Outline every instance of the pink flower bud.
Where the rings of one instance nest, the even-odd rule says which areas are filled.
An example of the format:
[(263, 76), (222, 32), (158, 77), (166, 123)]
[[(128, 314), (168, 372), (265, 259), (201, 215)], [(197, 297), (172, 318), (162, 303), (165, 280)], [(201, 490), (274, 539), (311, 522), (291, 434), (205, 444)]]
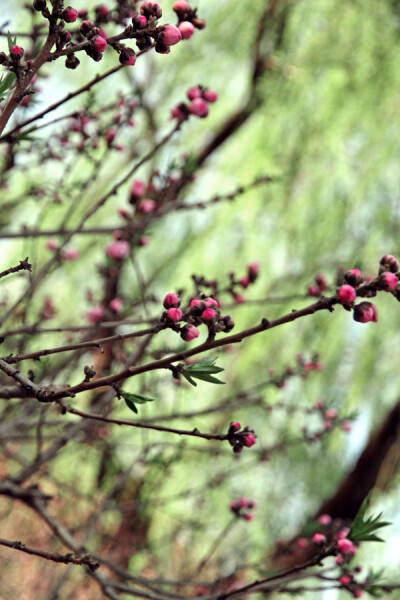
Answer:
[(203, 97), (207, 102), (212, 103), (216, 102), (218, 99), (218, 94), (214, 90), (208, 89), (203, 93)]
[(400, 270), (399, 269), (399, 263), (398, 259), (394, 256), (389, 254), (384, 256), (383, 256), (380, 261), (380, 265), (386, 270), (390, 270), (391, 272), (395, 273)]
[(316, 283), (320, 289), (320, 292), (323, 293), (327, 288), (326, 280), (324, 274), (320, 273), (318, 273), (315, 278)]
[(131, 197), (133, 197), (136, 199), (140, 198), (144, 195), (146, 190), (146, 186), (144, 182), (141, 180), (134, 180), (131, 187)]
[(175, 106), (171, 109), (171, 119), (176, 119), (180, 121), (185, 119), (187, 117), (187, 113), (183, 108), (183, 107), (187, 106), (181, 103)]
[[(254, 281), (257, 277), (259, 273), (260, 265), (258, 262), (253, 262), (255, 263), (250, 263), (247, 268), (248, 270), (248, 275), (252, 282), (253, 281)], [(206, 100), (209, 101), (210, 103), (210, 100)], [(210, 90), (207, 91), (210, 92)]]
[(364, 594), (364, 593), (362, 589), (355, 589), (357, 590), (353, 590), (352, 593), (355, 598), (361, 598)]
[(377, 307), (373, 304), (369, 302), (363, 302), (355, 306), (353, 314), (353, 319), (358, 322), (362, 323), (373, 322), (378, 322), (378, 316)]
[(353, 427), (352, 423), (349, 421), (343, 421), (341, 425), (341, 429), (345, 432), (348, 433), (352, 431), (352, 427)]
[(107, 41), (103, 38), (105, 37), (98, 36), (94, 38), (93, 43), (94, 50), (101, 53), (104, 52), (107, 46)]
[(188, 110), (190, 113), (195, 115), (201, 118), (203, 118), (207, 117), (209, 113), (209, 109), (207, 103), (201, 98), (194, 98), (196, 99), (192, 100), (188, 106)]
[(332, 517), (328, 514), (323, 514), (319, 516), (318, 521), (320, 524), (326, 526), (331, 524), (332, 522)]
[(53, 238), (49, 238), (46, 243), (46, 248), (53, 251), (58, 249), (59, 247), (58, 241), (57, 240)]
[(123, 307), (123, 303), (122, 299), (117, 297), (110, 301), (109, 306), (113, 312), (119, 313), (122, 311)]
[(177, 308), (180, 306), (181, 302), (178, 294), (174, 293), (170, 293), (165, 296), (163, 303), (164, 308), (168, 309), (173, 308)]
[(204, 320), (210, 320), (214, 319), (216, 315), (216, 311), (211, 308), (206, 308), (208, 309), (204, 310), (201, 316)]
[(250, 447), (252, 446), (256, 443), (256, 439), (255, 435), (250, 433), (243, 437), (243, 443), (246, 447)]
[(190, 308), (197, 306), (201, 307), (203, 303), (203, 301), (199, 299), (192, 299), (190, 303)]
[(119, 60), (120, 64), (128, 66), (134, 66), (136, 62), (137, 58), (136, 54), (133, 49), (129, 48), (124, 48), (121, 52), (119, 56)]
[(24, 52), (23, 48), (17, 45), (14, 46), (10, 48), (10, 55), (12, 59), (16, 60), (20, 60), (23, 56)]
[(347, 575), (342, 575), (339, 580), (342, 585), (346, 586), (351, 582), (351, 578)]
[(398, 284), (398, 280), (397, 276), (393, 273), (389, 271), (381, 274), (378, 279), (378, 286), (382, 289), (387, 291), (391, 291), (395, 289), (396, 288)]
[(109, 128), (106, 133), (105, 138), (107, 145), (111, 145), (115, 138), (117, 133), (115, 129), (113, 128)]
[(343, 555), (350, 555), (354, 556), (355, 555), (357, 551), (357, 547), (350, 540), (346, 538), (342, 539), (337, 540), (337, 547), (339, 552)]
[(245, 497), (240, 497), (237, 503), (240, 508), (247, 508), (249, 500)]
[(243, 304), (245, 303), (245, 299), (243, 295), (241, 294), (235, 294), (234, 299), (236, 304)]
[(352, 302), (353, 302), (356, 297), (356, 293), (355, 288), (348, 284), (344, 284), (346, 285), (341, 286), (337, 294), (341, 302), (348, 304)]
[(142, 29), (146, 27), (148, 22), (146, 17), (143, 15), (135, 15), (137, 16), (133, 17), (132, 22), (133, 26), (137, 29)]
[(65, 22), (70, 23), (75, 22), (78, 17), (78, 13), (77, 10), (73, 9), (72, 7), (68, 6), (62, 11), (61, 16), (61, 17)]
[(309, 543), (307, 539), (308, 538), (303, 537), (299, 537), (296, 543), (298, 547), (302, 549), (307, 547)]
[(243, 516), (243, 518), (248, 521), (249, 521), (253, 520), (254, 516), (253, 514), (249, 513), (245, 513)]
[(161, 33), (160, 38), (161, 43), (167, 46), (172, 46), (177, 44), (182, 39), (182, 35), (179, 29), (173, 25), (167, 23)]
[(218, 307), (219, 305), (217, 301), (213, 298), (209, 297), (205, 300), (206, 307), (209, 308), (213, 306)]
[(245, 289), (249, 286), (250, 282), (250, 278), (247, 276), (240, 278), (240, 283), (243, 288)]
[(85, 20), (81, 22), (80, 29), (80, 33), (85, 36), (95, 27), (95, 25), (92, 21), (86, 20)]
[(107, 246), (106, 251), (106, 255), (111, 258), (117, 260), (121, 260), (127, 257), (130, 251), (130, 247), (129, 243), (123, 240), (116, 240)]
[(67, 260), (73, 261), (76, 260), (79, 256), (79, 250), (78, 250), (75, 248), (69, 248), (65, 250), (64, 254), (64, 258)]
[(195, 326), (191, 325), (187, 325), (182, 328), (180, 334), (183, 340), (188, 342), (198, 337), (199, 336), (199, 332), (197, 328)]
[(238, 432), (241, 428), (241, 426), (239, 422), (231, 422), (230, 427), (230, 428), (234, 434), (235, 433)]
[(151, 199), (145, 199), (140, 202), (139, 206), (139, 210), (144, 214), (148, 214), (154, 211), (156, 207), (157, 206), (155, 201)]
[(103, 5), (101, 5), (96, 8), (96, 11), (100, 16), (105, 17), (109, 14), (109, 10), (107, 6)]
[(330, 408), (325, 411), (325, 415), (324, 415), (326, 419), (331, 420), (336, 419), (338, 415), (338, 411), (334, 408)]
[(181, 34), (182, 39), (186, 40), (191, 38), (195, 31), (194, 25), (190, 22), (188, 21), (184, 21), (180, 23), (179, 22), (178, 29)]
[(95, 324), (100, 321), (104, 317), (105, 313), (104, 309), (102, 306), (98, 306), (91, 309), (87, 312), (87, 317), (89, 321), (91, 324)]
[(346, 282), (354, 287), (356, 287), (362, 283), (364, 279), (362, 274), (360, 270), (358, 269), (351, 269), (344, 274), (344, 278)]
[(336, 539), (343, 539), (347, 537), (347, 536), (350, 532), (350, 528), (348, 527), (344, 527), (335, 535)]
[(315, 285), (310, 285), (312, 286), (309, 286), (307, 291), (309, 296), (318, 297), (322, 294), (321, 293), (319, 286)]
[(187, 90), (187, 95), (189, 99), (189, 100), (193, 100), (196, 98), (200, 98), (202, 94), (200, 87), (196, 86), (194, 87), (192, 87)]
[(335, 560), (336, 565), (342, 565), (344, 562), (344, 558), (340, 555), (336, 557)]
[(326, 542), (326, 536), (320, 533), (315, 533), (313, 536), (312, 541), (318, 546), (323, 546)]
[(183, 313), (182, 312), (179, 308), (170, 308), (169, 310), (168, 308), (167, 314), (169, 319), (175, 322), (179, 321), (182, 317)]
[(157, 2), (153, 2), (152, 0), (145, 0), (141, 6), (140, 11), (140, 13), (145, 15), (146, 17), (151, 16), (153, 16), (157, 18), (157, 19), (161, 18), (162, 14), (162, 10), (160, 6)]
[(139, 241), (139, 246), (145, 247), (146, 246), (150, 243), (150, 238), (147, 236), (142, 236)]
[(118, 209), (118, 214), (124, 218), (128, 218), (129, 217), (129, 213), (128, 210), (122, 207), (121, 207), (119, 208)]
[(185, 12), (190, 10), (190, 6), (188, 2), (185, 0), (178, 0), (174, 3), (173, 8), (173, 10), (176, 12)]

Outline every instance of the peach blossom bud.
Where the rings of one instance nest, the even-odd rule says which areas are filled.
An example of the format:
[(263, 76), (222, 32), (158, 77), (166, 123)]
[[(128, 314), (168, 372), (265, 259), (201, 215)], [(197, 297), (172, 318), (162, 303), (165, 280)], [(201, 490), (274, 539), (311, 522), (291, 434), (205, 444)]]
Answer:
[(168, 309), (173, 308), (177, 308), (180, 306), (181, 302), (178, 294), (174, 293), (170, 293), (165, 296), (163, 303), (164, 308)]
[(362, 302), (355, 306), (353, 314), (353, 319), (358, 322), (362, 323), (373, 322), (378, 322), (378, 314), (377, 307), (373, 304), (369, 302)]
[(197, 328), (195, 326), (191, 325), (187, 325), (182, 328), (182, 329), (180, 334), (183, 340), (188, 342), (191, 341), (199, 336), (199, 332)]
[(104, 309), (102, 306), (98, 306), (91, 309), (87, 312), (87, 317), (89, 321), (91, 324), (95, 324), (100, 321), (104, 317), (105, 313)]
[(175, 322), (179, 321), (182, 317), (182, 311), (178, 308), (170, 308), (169, 310), (168, 308), (167, 314), (169, 319)]
[(139, 206), (139, 210), (144, 214), (148, 214), (154, 211), (156, 207), (156, 203), (154, 200), (150, 199), (145, 199), (140, 202)]
[(58, 241), (57, 240), (53, 238), (49, 238), (46, 243), (46, 248), (53, 251), (58, 249), (59, 247)]
[(77, 259), (79, 256), (79, 250), (75, 248), (69, 248), (65, 250), (64, 254), (64, 258), (67, 260), (73, 261)]
[(339, 297), (340, 301), (346, 304), (353, 302), (356, 297), (356, 293), (355, 288), (348, 284), (344, 284), (346, 285), (341, 286), (337, 293), (338, 297)]
[(188, 21), (184, 21), (180, 23), (179, 22), (178, 29), (181, 33), (182, 39), (186, 40), (191, 38), (193, 35), (195, 31), (194, 25), (190, 22)]
[(109, 306), (113, 312), (119, 313), (122, 311), (123, 307), (123, 303), (122, 299), (117, 297), (110, 301)]
[(98, 36), (94, 38), (93, 43), (94, 50), (97, 52), (103, 53), (107, 47), (107, 41), (102, 36)]
[(160, 36), (160, 42), (166, 46), (172, 46), (177, 44), (182, 39), (182, 35), (180, 31), (176, 26), (170, 24), (166, 24)]
[(125, 258), (129, 255), (130, 247), (129, 243), (123, 240), (117, 240), (108, 245), (106, 249), (106, 254), (107, 256), (116, 260), (121, 260)]
[(218, 94), (214, 90), (208, 89), (203, 93), (203, 97), (207, 102), (212, 103), (216, 102), (218, 99)]
[(201, 118), (203, 118), (207, 117), (209, 113), (209, 109), (207, 103), (201, 98), (194, 98), (196, 99), (192, 100), (188, 106), (188, 111), (192, 114)]

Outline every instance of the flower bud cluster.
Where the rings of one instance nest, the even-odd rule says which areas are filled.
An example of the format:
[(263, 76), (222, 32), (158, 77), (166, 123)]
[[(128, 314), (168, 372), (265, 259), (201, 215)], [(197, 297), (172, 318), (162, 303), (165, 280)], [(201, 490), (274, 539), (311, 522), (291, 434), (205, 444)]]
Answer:
[(240, 497), (239, 500), (230, 503), (229, 508), (234, 513), (237, 518), (241, 518), (247, 521), (251, 521), (254, 517), (253, 513), (247, 511), (255, 509), (255, 502), (244, 497)]
[(366, 297), (375, 297), (378, 291), (383, 291), (392, 292), (399, 301), (400, 299), (399, 272), (399, 261), (392, 255), (386, 255), (381, 258), (379, 269), (379, 275), (375, 278), (371, 277), (364, 280), (362, 273), (359, 269), (355, 268), (348, 271), (344, 274), (345, 283), (337, 290), (337, 298), (345, 309), (349, 310), (353, 309), (353, 316), (354, 320), (361, 323), (374, 322), (378, 322), (378, 314), (377, 307), (372, 303), (368, 301), (364, 301), (356, 305), (353, 304), (357, 296)]
[[(191, 341), (199, 336), (199, 327), (204, 323), (208, 329), (208, 337), (214, 337), (216, 333), (221, 332), (229, 333), (233, 328), (235, 324), (229, 315), (221, 316), (218, 307), (218, 303), (213, 297), (196, 298), (192, 299), (188, 308), (184, 314), (180, 308), (181, 302), (179, 295), (175, 293), (170, 293), (165, 296), (163, 304), (166, 310), (161, 317), (161, 322), (179, 332), (184, 341)], [(180, 321), (186, 321), (186, 325), (180, 327), (174, 324)]]
[(313, 284), (307, 288), (308, 294), (310, 296), (316, 297), (320, 297), (327, 289), (327, 285), (325, 277), (322, 273), (318, 273), (315, 277), (314, 282), (314, 284)]
[(246, 275), (238, 279), (237, 280), (235, 272), (231, 271), (229, 274), (230, 280), (230, 284), (228, 290), (236, 304), (241, 304), (245, 303), (245, 299), (242, 293), (239, 292), (240, 288), (247, 289), (250, 285), (254, 284), (258, 277), (260, 268), (260, 264), (257, 262), (252, 262), (247, 267), (247, 271)]
[(256, 442), (256, 437), (253, 430), (249, 430), (248, 426), (245, 426), (242, 431), (240, 423), (236, 422), (231, 422), (227, 432), (228, 440), (233, 449), (233, 452), (237, 454), (242, 452), (243, 447), (252, 447)]
[(182, 102), (171, 109), (171, 118), (180, 121), (184, 121), (192, 115), (202, 118), (208, 117), (209, 111), (209, 104), (218, 101), (218, 94), (214, 90), (208, 89), (201, 85), (188, 88), (187, 95), (189, 100), (188, 104)]
[(178, 19), (178, 24), (177, 26), (182, 36), (182, 39), (190, 39), (194, 33), (196, 28), (200, 30), (205, 28), (206, 24), (204, 20), (197, 17), (197, 8), (192, 9), (187, 1), (188, 0), (176, 0), (173, 7)]

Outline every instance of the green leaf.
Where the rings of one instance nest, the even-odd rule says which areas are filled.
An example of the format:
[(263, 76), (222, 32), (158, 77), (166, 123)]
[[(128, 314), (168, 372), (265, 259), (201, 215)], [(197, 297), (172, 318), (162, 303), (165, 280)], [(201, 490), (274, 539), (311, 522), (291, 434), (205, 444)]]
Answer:
[(8, 30), (7, 37), (8, 45), (9, 51), (10, 51), (12, 47), (16, 45), (17, 39), (15, 36), (14, 39), (9, 31)]
[(191, 372), (190, 375), (191, 377), (208, 382), (216, 384), (224, 384), (226, 383), (209, 374), (204, 372)]
[(131, 410), (136, 414), (138, 414), (138, 410), (135, 404), (143, 404), (154, 401), (154, 399), (136, 394), (130, 393), (121, 390), (121, 394), (124, 399), (127, 406)]
[(354, 520), (348, 537), (354, 542), (359, 543), (363, 541), (377, 541), (382, 542), (383, 540), (373, 533), (383, 527), (385, 527), (391, 524), (390, 522), (381, 521), (382, 512), (377, 515), (365, 518), (365, 514), (368, 506), (368, 502), (369, 498), (366, 498)]
[(10, 73), (4, 74), (2, 75), (0, 79), (0, 96), (5, 96), (6, 93), (13, 83), (16, 77), (17, 76), (13, 73), (9, 72)]
[(194, 378), (216, 384), (226, 384), (222, 381), (211, 375), (213, 374), (222, 372), (224, 369), (214, 365), (218, 357), (211, 357), (206, 359), (199, 361), (187, 366), (182, 370), (182, 374), (192, 385), (196, 386), (197, 384), (193, 381), (193, 377)]
[(186, 372), (182, 372), (182, 374), (189, 383), (194, 386), (197, 387), (197, 384)]

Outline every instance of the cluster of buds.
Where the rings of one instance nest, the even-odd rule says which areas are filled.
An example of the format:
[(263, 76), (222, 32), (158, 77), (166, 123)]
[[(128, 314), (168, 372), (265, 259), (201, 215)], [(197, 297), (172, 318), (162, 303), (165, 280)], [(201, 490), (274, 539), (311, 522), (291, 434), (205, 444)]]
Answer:
[(254, 514), (250, 512), (246, 512), (246, 511), (255, 509), (255, 502), (244, 497), (240, 497), (238, 501), (234, 502), (231, 502), (229, 506), (230, 510), (234, 513), (237, 518), (241, 518), (247, 521), (254, 519)]
[(378, 314), (377, 307), (372, 303), (367, 300), (355, 305), (354, 303), (357, 296), (364, 297), (375, 297), (378, 291), (383, 291), (392, 292), (395, 297), (400, 301), (399, 270), (399, 262), (393, 255), (384, 255), (380, 262), (378, 277), (364, 279), (362, 273), (359, 269), (355, 268), (348, 271), (344, 274), (345, 283), (337, 290), (337, 298), (347, 311), (353, 309), (353, 316), (354, 320), (361, 323), (374, 322), (378, 322)]
[(196, 28), (200, 30), (205, 28), (206, 24), (204, 20), (197, 17), (197, 9), (192, 9), (187, 1), (188, 0), (178, 0), (174, 3), (173, 7), (178, 19), (178, 24), (177, 26), (182, 36), (182, 39), (190, 39), (194, 33)]
[(17, 77), (22, 76), (30, 67), (32, 60), (24, 58), (25, 51), (21, 46), (14, 44), (10, 49), (8, 55), (4, 52), (0, 52), (0, 65), (6, 67), (17, 75)]
[(215, 103), (218, 99), (218, 94), (213, 90), (205, 88), (201, 85), (188, 88), (187, 95), (190, 103), (179, 103), (171, 109), (171, 118), (180, 121), (185, 121), (191, 114), (200, 118), (208, 117), (209, 112), (209, 103)]
[(254, 284), (258, 277), (260, 268), (260, 264), (257, 262), (253, 262), (255, 263), (250, 263), (247, 267), (247, 271), (246, 275), (236, 280), (236, 274), (232, 271), (229, 273), (230, 283), (228, 290), (236, 304), (241, 304), (245, 303), (245, 299), (242, 293), (239, 292), (239, 288), (246, 289), (252, 284)]
[(230, 444), (233, 448), (233, 453), (241, 453), (244, 447), (252, 447), (256, 442), (256, 437), (254, 431), (250, 430), (247, 426), (241, 429), (241, 424), (237, 422), (231, 422), (227, 434), (228, 440)]
[[(199, 336), (199, 332), (198, 327), (204, 324), (207, 326), (209, 339), (213, 338), (217, 332), (229, 333), (233, 328), (235, 324), (229, 315), (221, 316), (218, 307), (218, 303), (213, 297), (196, 298), (191, 300), (190, 305), (184, 314), (180, 308), (181, 302), (179, 295), (175, 293), (170, 293), (165, 296), (163, 304), (166, 310), (161, 317), (161, 322), (165, 325), (179, 332), (184, 341), (191, 341)], [(186, 321), (186, 325), (180, 327), (176, 324), (181, 320)]]
[(310, 361), (304, 358), (303, 354), (300, 353), (296, 355), (296, 360), (299, 366), (304, 369), (303, 378), (307, 377), (307, 373), (314, 370), (321, 371), (324, 367), (323, 363), (319, 360), (319, 356), (316, 352), (312, 356)]
[(318, 273), (315, 277), (314, 282), (314, 284), (313, 284), (307, 288), (308, 295), (311, 296), (316, 297), (320, 297), (327, 289), (327, 285), (325, 277), (322, 273)]
[(323, 421), (323, 428), (325, 432), (333, 430), (336, 426), (340, 425), (341, 429), (345, 432), (348, 433), (352, 431), (352, 422), (348, 419), (340, 419), (339, 414), (337, 409), (332, 407), (326, 407), (324, 400), (319, 400), (315, 405), (315, 410), (319, 412)]

